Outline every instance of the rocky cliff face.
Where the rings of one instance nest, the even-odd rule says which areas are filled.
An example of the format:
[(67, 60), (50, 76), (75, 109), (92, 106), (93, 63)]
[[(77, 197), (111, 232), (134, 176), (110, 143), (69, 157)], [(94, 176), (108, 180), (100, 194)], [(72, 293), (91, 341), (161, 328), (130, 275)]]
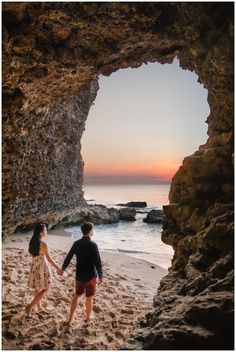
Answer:
[(13, 116), (8, 115), (4, 121), (3, 134), (3, 194), (4, 204), (3, 223), (7, 233), (16, 229), (26, 229), (30, 227), (40, 218), (51, 224), (62, 221), (68, 212), (85, 204), (82, 191), (83, 175), (83, 161), (81, 155), (81, 147), (80, 140), (85, 127), (85, 123), (89, 109), (96, 95), (98, 87), (96, 80), (83, 87), (78, 96), (63, 97), (50, 105), (37, 108), (26, 115), (18, 112)]
[(163, 241), (174, 247), (175, 253), (169, 274), (163, 279), (154, 301), (154, 309), (148, 316), (143, 328), (135, 332), (133, 343), (147, 349), (224, 349), (233, 347), (233, 167), (232, 163), (233, 141), (233, 3), (43, 3), (3, 3), (3, 12), (3, 195), (4, 205), (3, 228), (5, 233), (10, 233), (19, 226), (30, 224), (40, 217), (55, 222), (76, 206), (84, 203), (82, 194), (83, 164), (80, 153), (80, 142), (89, 108), (95, 98), (98, 87), (96, 79), (99, 74), (108, 75), (120, 68), (137, 67), (146, 61), (169, 63), (177, 56), (183, 69), (195, 71), (208, 91), (208, 100), (211, 112), (207, 119), (209, 139), (193, 155), (186, 157), (173, 179), (169, 198), (170, 204), (163, 209), (166, 216), (163, 227)]

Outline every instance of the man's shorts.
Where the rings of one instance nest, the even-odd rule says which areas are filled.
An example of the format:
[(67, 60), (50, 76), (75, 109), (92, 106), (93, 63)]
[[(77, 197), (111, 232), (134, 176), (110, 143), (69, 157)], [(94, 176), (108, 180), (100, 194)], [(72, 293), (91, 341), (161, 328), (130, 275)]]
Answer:
[(86, 297), (90, 297), (95, 295), (96, 291), (96, 286), (97, 276), (94, 276), (92, 279), (87, 282), (79, 281), (76, 280), (76, 295), (81, 295), (85, 293)]

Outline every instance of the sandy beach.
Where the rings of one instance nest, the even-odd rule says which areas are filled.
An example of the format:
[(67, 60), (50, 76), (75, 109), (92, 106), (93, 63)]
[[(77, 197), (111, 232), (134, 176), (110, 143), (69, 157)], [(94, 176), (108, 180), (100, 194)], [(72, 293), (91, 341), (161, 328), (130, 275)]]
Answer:
[[(138, 322), (144, 319), (146, 313), (152, 310), (152, 299), (163, 276), (168, 272), (160, 267), (144, 260), (130, 257), (124, 254), (101, 252), (104, 275), (103, 283), (98, 287), (94, 302), (93, 318), (90, 323), (85, 323), (84, 307), (85, 302), (83, 298), (77, 310), (75, 322), (69, 329), (65, 324), (69, 311), (71, 298), (74, 290), (75, 270), (75, 257), (63, 277), (58, 277), (52, 269), (53, 281), (51, 289), (47, 297), (42, 300), (44, 311), (40, 312), (35, 311), (31, 318), (27, 318), (25, 314), (25, 307), (32, 300), (32, 291), (26, 287), (30, 266), (31, 258), (27, 251), (32, 232), (24, 234), (17, 234), (10, 236), (2, 247), (2, 332), (3, 336), (2, 343), (2, 348), (6, 350), (52, 349), (59, 350), (69, 349), (106, 350), (123, 349)], [(46, 241), (48, 245), (50, 255), (60, 267), (66, 254), (73, 242), (68, 234), (62, 228), (54, 231), (49, 231)]]

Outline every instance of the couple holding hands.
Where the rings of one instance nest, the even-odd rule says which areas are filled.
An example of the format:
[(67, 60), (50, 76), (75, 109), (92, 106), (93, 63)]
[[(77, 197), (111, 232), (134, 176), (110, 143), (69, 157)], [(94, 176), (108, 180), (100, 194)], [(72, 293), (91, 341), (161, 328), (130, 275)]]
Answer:
[(43, 240), (47, 235), (47, 229), (45, 223), (40, 223), (35, 226), (34, 232), (29, 244), (29, 252), (32, 257), (32, 262), (28, 282), (28, 287), (34, 289), (34, 297), (31, 303), (26, 308), (26, 313), (29, 318), (33, 310), (37, 306), (38, 310), (42, 309), (41, 302), (42, 298), (48, 293), (51, 283), (51, 275), (48, 263), (52, 265), (57, 271), (57, 275), (62, 275), (66, 268), (68, 267), (73, 256), (76, 255), (76, 287), (74, 295), (72, 299), (68, 324), (71, 324), (79, 301), (84, 293), (86, 296), (86, 321), (88, 322), (91, 318), (91, 314), (93, 306), (93, 297), (96, 292), (96, 283), (100, 284), (102, 281), (102, 268), (100, 254), (96, 243), (91, 240), (93, 233), (93, 224), (89, 222), (84, 222), (81, 227), (81, 230), (83, 234), (82, 238), (75, 242), (68, 253), (61, 268), (58, 267), (49, 255), (47, 244)]

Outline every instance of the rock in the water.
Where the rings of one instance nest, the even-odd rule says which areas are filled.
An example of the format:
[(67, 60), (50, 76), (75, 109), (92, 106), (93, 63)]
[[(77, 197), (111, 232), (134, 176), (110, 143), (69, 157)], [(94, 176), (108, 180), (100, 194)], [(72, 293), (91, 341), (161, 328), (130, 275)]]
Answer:
[(119, 213), (117, 209), (113, 208), (108, 208), (105, 206), (100, 204), (97, 204), (93, 205), (89, 205), (80, 209), (72, 215), (68, 217), (62, 221), (63, 224), (68, 226), (69, 225), (81, 224), (85, 221), (91, 222), (94, 224), (105, 224), (114, 223), (119, 221)]
[(89, 207), (89, 211), (88, 215), (87, 220), (92, 222), (95, 224), (99, 224), (114, 223), (119, 221), (119, 213), (117, 209), (113, 208), (108, 208), (105, 206), (100, 204), (96, 204), (94, 205), (90, 205)]
[(142, 201), (130, 201), (132, 202), (124, 203), (117, 204), (117, 206), (136, 207), (134, 208), (138, 207), (136, 208), (142, 208), (147, 207), (147, 203)]
[(147, 217), (143, 219), (143, 222), (150, 223), (162, 223), (164, 215), (164, 212), (162, 210), (158, 210), (152, 209), (147, 215)]
[(132, 208), (124, 208), (119, 210), (119, 216), (120, 220), (134, 221), (136, 220), (135, 216), (136, 214), (136, 210)]

